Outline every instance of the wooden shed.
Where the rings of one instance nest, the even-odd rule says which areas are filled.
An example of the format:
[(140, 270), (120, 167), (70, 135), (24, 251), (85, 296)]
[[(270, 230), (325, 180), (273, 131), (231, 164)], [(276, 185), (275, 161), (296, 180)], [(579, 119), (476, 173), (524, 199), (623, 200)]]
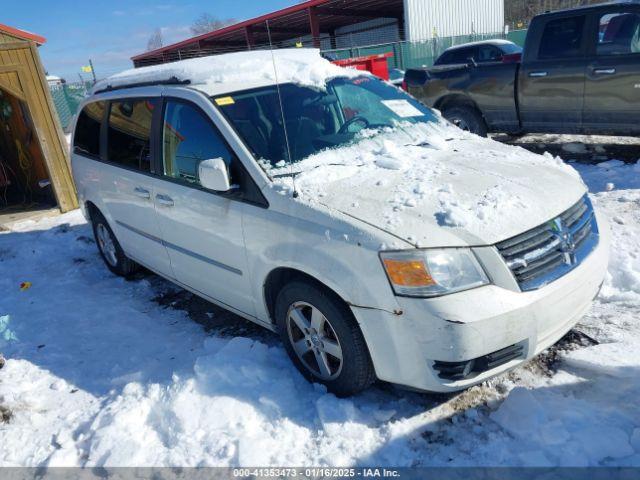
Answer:
[(77, 200), (70, 166), (67, 142), (63, 134), (50, 93), (37, 48), (47, 40), (38, 35), (0, 24), (0, 207), (29, 208), (47, 201), (53, 201), (62, 212), (77, 208)]

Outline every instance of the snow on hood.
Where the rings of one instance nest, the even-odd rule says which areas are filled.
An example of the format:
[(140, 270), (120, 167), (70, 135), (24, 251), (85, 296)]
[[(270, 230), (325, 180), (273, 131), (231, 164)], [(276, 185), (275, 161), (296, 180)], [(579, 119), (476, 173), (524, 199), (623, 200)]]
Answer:
[(537, 155), (518, 147), (508, 146), (464, 132), (444, 122), (425, 124), (405, 124), (379, 132), (363, 131), (353, 144), (320, 152), (290, 166), (282, 166), (268, 171), (275, 179), (277, 188), (292, 189), (292, 179), (280, 175), (295, 173), (295, 184), (300, 201), (319, 204), (337, 210), (375, 226), (419, 247), (451, 245), (457, 243), (472, 245), (489, 245), (511, 237), (544, 223), (570, 207), (587, 191), (576, 170), (549, 154)]
[[(189, 80), (192, 85), (211, 85), (228, 84), (237, 90), (237, 83), (268, 82), (293, 83), (323, 90), (328, 79), (340, 76), (354, 77), (363, 75), (368, 73), (337, 66), (322, 57), (318, 49), (301, 49), (297, 48), (268, 51), (248, 51), (190, 59), (171, 63), (127, 70), (101, 81), (94, 88), (94, 92), (108, 87), (117, 87), (135, 83), (164, 81), (173, 77), (181, 81)], [(274, 60), (277, 70), (277, 79), (274, 67)]]

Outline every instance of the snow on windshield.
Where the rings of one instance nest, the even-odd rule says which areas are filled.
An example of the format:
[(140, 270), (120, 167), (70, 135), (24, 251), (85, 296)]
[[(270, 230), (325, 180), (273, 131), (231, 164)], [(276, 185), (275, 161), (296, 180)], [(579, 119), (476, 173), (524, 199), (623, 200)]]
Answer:
[[(192, 85), (232, 84), (270, 81), (284, 83), (292, 83), (324, 90), (326, 80), (339, 76), (360, 76), (367, 73), (352, 69), (342, 68), (321, 57), (319, 49), (283, 49), (273, 51), (273, 57), (271, 51), (257, 51), (241, 52), (191, 59), (165, 64), (127, 70), (112, 76), (98, 83), (93, 91), (106, 88), (107, 86), (116, 87), (136, 83), (164, 81), (173, 77), (179, 80), (189, 80)], [(277, 71), (277, 79), (274, 67), (274, 58)]]

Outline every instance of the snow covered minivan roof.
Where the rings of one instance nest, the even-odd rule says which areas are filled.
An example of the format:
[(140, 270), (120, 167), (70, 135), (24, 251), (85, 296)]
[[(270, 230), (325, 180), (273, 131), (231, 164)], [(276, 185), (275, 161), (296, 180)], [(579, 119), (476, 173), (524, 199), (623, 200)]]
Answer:
[(293, 83), (323, 90), (328, 79), (339, 77), (351, 77), (360, 76), (368, 73), (352, 69), (343, 68), (333, 64), (321, 56), (319, 49), (296, 49), (265, 50), (241, 52), (189, 59), (171, 63), (127, 70), (98, 82), (94, 88), (93, 93), (107, 90), (138, 86), (168, 83), (186, 83), (210, 96), (231, 92), (272, 85), (276, 83)]

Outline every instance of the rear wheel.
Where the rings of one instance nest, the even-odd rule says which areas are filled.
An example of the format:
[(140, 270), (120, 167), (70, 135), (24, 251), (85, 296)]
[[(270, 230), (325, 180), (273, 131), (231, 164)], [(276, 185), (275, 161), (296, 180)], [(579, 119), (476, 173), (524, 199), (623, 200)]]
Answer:
[(282, 340), (289, 355), (295, 365), (308, 380), (326, 385), (329, 391), (339, 396), (349, 396), (360, 392), (368, 387), (375, 379), (374, 371), (363, 336), (349, 308), (333, 293), (311, 282), (295, 281), (285, 286), (278, 295), (276, 302), (276, 317)]
[(473, 133), (482, 137), (486, 137), (488, 132), (487, 126), (481, 114), (475, 108), (467, 106), (455, 106), (445, 109), (443, 112), (443, 116), (452, 123), (463, 130)]
[(139, 269), (139, 265), (126, 256), (113, 232), (102, 214), (95, 210), (92, 215), (92, 223), (95, 240), (100, 254), (108, 268), (116, 275), (127, 277), (134, 273)]

